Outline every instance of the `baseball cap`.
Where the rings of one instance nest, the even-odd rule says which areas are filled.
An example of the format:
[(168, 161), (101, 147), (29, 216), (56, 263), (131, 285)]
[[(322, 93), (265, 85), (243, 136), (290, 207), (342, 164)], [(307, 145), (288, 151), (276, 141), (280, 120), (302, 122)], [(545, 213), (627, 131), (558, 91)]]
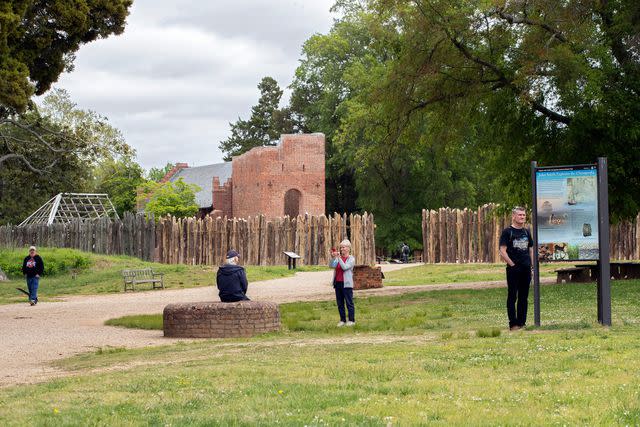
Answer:
[(238, 252), (234, 250), (231, 250), (227, 252), (226, 258), (228, 259), (236, 257), (239, 257), (239, 253)]
[(34, 250), (36, 250), (36, 247), (34, 246), (30, 246), (29, 249), (29, 251)]

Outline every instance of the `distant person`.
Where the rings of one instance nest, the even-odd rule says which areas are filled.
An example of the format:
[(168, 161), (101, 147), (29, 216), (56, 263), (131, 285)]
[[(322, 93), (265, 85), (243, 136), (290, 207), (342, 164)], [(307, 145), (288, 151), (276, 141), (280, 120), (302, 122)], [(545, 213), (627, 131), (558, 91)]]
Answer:
[[(355, 308), (353, 300), (353, 269), (355, 265), (355, 257), (350, 255), (351, 245), (350, 241), (345, 239), (339, 244), (339, 251), (332, 249), (329, 267), (334, 268), (333, 284), (335, 292), (338, 309), (340, 317), (340, 321), (337, 325), (338, 327), (355, 325)], [(345, 312), (345, 303), (348, 314), (348, 321)]]
[(24, 258), (22, 267), (22, 271), (26, 278), (29, 295), (29, 302), (31, 306), (36, 305), (38, 301), (38, 294), (39, 280), (44, 271), (44, 264), (42, 258), (37, 254), (37, 250), (35, 246), (31, 246), (29, 249), (29, 255)]
[(403, 242), (401, 248), (402, 263), (408, 263), (409, 256), (410, 252), (410, 248), (407, 244)]
[(216, 279), (220, 300), (223, 302), (236, 302), (250, 299), (246, 295), (248, 287), (248, 283), (245, 270), (242, 266), (238, 265), (239, 259), (239, 253), (234, 250), (230, 250), (227, 254), (226, 259), (226, 264), (219, 267)]
[(528, 301), (528, 296), (531, 278), (531, 269), (533, 261), (533, 242), (530, 231), (524, 227), (526, 220), (526, 213), (523, 207), (515, 207), (512, 211), (512, 224), (503, 230), (499, 242), (499, 252), (503, 260), (507, 263), (506, 270), (506, 276), (508, 288), (507, 300), (506, 304), (510, 330), (517, 330), (523, 328), (526, 324)]

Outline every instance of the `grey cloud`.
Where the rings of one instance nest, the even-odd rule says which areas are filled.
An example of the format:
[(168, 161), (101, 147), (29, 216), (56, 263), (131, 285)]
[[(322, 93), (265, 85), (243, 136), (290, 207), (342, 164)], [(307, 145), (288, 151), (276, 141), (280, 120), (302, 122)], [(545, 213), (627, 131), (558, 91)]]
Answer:
[(288, 87), (297, 66), (302, 43), (315, 32), (327, 32), (333, 20), (329, 10), (334, 0), (303, 1), (299, 0), (239, 1), (223, 0), (208, 2), (191, 0), (179, 2), (138, 0), (134, 2), (124, 35), (97, 41), (81, 48), (77, 55), (75, 71), (62, 77), (57, 86), (67, 89), (80, 108), (90, 109), (108, 117), (113, 125), (121, 129), (128, 143), (137, 150), (138, 160), (143, 167), (161, 166), (168, 162), (185, 161), (194, 166), (222, 161), (217, 144), (229, 136), (229, 123), (240, 117), (246, 118), (259, 96), (257, 85), (261, 78), (268, 75), (276, 79), (282, 88)]
[(320, 31), (326, 31), (326, 18), (328, 10), (335, 1), (309, 1), (273, 0), (267, 1), (245, 0), (219, 0), (212, 2), (204, 2), (197, 0), (180, 1), (180, 7), (174, 7), (174, 14), (156, 18), (164, 25), (186, 24), (229, 37), (240, 35), (252, 40), (265, 40), (280, 45), (284, 50), (294, 54), (299, 51), (300, 43), (300, 34), (307, 34)]

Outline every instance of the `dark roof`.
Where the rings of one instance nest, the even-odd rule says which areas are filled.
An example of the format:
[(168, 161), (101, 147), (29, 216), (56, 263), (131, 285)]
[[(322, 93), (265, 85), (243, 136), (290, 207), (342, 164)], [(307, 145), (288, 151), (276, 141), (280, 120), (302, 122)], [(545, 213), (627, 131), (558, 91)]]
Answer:
[(182, 177), (185, 183), (198, 185), (201, 189), (196, 195), (196, 202), (200, 208), (212, 207), (212, 181), (213, 177), (217, 176), (221, 185), (231, 178), (232, 174), (232, 163), (229, 162), (215, 164), (195, 167), (184, 168), (180, 170), (169, 179), (173, 182)]

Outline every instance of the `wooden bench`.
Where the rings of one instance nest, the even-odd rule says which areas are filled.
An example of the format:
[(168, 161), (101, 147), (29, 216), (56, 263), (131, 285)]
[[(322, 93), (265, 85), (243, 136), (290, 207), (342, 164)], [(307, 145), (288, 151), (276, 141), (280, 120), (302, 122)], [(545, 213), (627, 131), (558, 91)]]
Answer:
[(563, 268), (554, 270), (557, 274), (557, 278), (556, 283), (559, 284), (564, 281), (568, 283), (571, 282), (579, 282), (577, 283), (587, 282), (591, 281), (590, 268), (588, 267), (571, 267), (567, 268)]
[(127, 269), (122, 271), (124, 282), (124, 291), (130, 290), (134, 292), (136, 284), (147, 283), (152, 283), (152, 288), (155, 289), (164, 288), (163, 279), (163, 273), (154, 272), (151, 268), (145, 268), (143, 269)]

